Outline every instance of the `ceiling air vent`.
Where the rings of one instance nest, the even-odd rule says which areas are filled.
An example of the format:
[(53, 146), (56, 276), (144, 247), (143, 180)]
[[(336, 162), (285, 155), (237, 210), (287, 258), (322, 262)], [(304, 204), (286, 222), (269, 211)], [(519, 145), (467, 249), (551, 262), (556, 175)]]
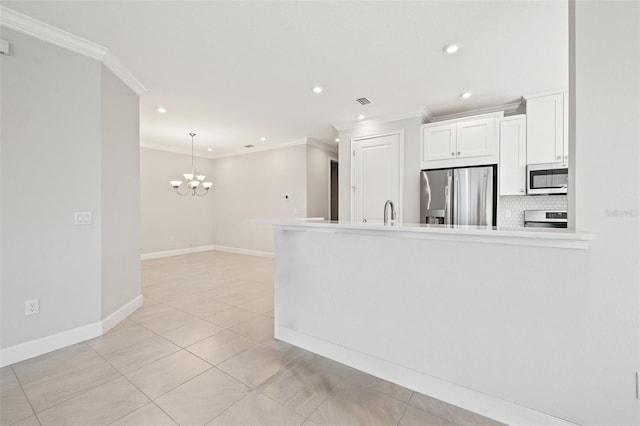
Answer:
[(371, 103), (371, 101), (365, 97), (362, 97), (355, 100), (362, 105), (372, 104)]
[(254, 146), (253, 144), (249, 144), (244, 146), (246, 148), (253, 148)]

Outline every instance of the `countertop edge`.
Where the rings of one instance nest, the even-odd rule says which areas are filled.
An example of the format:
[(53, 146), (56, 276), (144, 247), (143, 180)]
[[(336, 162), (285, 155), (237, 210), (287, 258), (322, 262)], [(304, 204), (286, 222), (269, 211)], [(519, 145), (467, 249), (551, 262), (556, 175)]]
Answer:
[(507, 244), (512, 245), (577, 249), (588, 250), (589, 242), (595, 240), (595, 235), (591, 233), (571, 230), (561, 230), (481, 227), (477, 228), (469, 227), (450, 228), (436, 225), (412, 224), (394, 224), (390, 225), (343, 223), (320, 220), (294, 219), (251, 219), (252, 224), (271, 225), (275, 228), (314, 232), (357, 234), (384, 237), (422, 239), (479, 243)]

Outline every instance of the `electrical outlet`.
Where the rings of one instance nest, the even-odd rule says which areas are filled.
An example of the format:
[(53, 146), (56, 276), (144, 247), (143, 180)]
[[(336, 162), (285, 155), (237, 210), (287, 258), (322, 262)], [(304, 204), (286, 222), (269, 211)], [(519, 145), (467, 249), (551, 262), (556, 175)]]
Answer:
[(39, 299), (31, 299), (33, 300), (29, 300), (25, 301), (25, 315), (31, 315), (38, 314), (39, 312)]

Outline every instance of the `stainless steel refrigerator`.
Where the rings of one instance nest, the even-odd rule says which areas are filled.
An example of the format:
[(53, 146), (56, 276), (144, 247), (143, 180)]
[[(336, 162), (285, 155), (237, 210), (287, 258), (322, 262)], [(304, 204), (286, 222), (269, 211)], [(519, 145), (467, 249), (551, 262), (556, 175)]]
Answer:
[(497, 188), (497, 181), (496, 166), (473, 167), (432, 170), (425, 170), (421, 172), (420, 222), (436, 224), (467, 225), (480, 225), (495, 226), (496, 222)]

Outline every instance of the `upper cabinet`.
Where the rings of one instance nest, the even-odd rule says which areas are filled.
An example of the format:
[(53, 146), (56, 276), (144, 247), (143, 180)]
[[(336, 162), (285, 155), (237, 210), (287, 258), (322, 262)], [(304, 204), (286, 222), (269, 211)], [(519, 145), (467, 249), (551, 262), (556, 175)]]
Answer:
[(503, 112), (495, 113), (425, 124), (421, 128), (421, 169), (429, 169), (449, 167), (457, 167), (488, 164), (494, 164), (498, 162), (498, 133), (497, 129), (498, 121), (502, 116)]
[(526, 98), (527, 130), (527, 164), (533, 164), (563, 162), (568, 161), (568, 94), (564, 92), (555, 94)]
[(504, 118), (500, 122), (500, 144), (499, 181), (499, 195), (525, 195), (526, 191), (526, 159), (527, 141), (526, 137), (527, 129), (527, 119), (525, 115), (517, 115)]

